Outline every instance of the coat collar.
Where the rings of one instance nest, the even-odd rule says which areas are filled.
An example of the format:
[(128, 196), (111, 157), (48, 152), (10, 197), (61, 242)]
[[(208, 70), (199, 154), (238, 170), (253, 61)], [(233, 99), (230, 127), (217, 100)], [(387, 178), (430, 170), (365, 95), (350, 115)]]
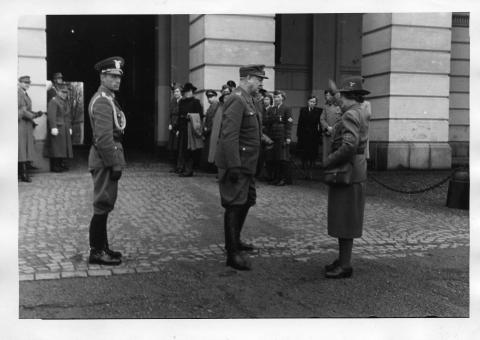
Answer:
[(103, 92), (107, 95), (113, 98), (115, 98), (115, 96), (114, 92), (109, 89), (106, 87), (102, 85), (100, 85), (98, 91), (99, 92)]

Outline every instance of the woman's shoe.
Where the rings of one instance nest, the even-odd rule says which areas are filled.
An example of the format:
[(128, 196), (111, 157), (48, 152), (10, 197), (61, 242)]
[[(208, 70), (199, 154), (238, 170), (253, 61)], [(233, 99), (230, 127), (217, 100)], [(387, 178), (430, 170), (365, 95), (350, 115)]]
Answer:
[(326, 267), (324, 267), (326, 272), (332, 271), (333, 270), (340, 265), (339, 261), (340, 260), (336, 259), (330, 264), (324, 266)]
[(340, 266), (339, 266), (334, 269), (325, 273), (325, 277), (328, 278), (336, 279), (347, 278), (351, 277), (353, 273), (353, 269), (352, 267), (348, 267), (344, 268)]

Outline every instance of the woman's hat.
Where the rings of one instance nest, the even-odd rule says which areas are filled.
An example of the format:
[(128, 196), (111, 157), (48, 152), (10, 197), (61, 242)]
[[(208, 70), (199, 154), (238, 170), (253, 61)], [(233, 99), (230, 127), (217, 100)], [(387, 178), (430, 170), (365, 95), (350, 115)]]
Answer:
[(362, 77), (358, 76), (352, 76), (354, 77), (350, 77), (346, 78), (342, 84), (341, 88), (339, 90), (340, 93), (344, 92), (349, 93), (355, 93), (363, 95), (367, 95), (371, 92), (363, 88), (363, 81)]
[(183, 86), (183, 92), (185, 92), (190, 91), (195, 92), (197, 89), (192, 83), (188, 82)]

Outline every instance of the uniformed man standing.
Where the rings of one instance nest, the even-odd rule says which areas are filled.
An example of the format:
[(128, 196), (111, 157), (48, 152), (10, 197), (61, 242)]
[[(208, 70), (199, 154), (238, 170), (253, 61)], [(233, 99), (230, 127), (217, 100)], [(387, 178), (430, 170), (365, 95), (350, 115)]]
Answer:
[(52, 86), (47, 92), (47, 103), (49, 103), (51, 99), (55, 97), (58, 94), (60, 86), (63, 84), (63, 76), (61, 72), (57, 72), (53, 74), (52, 79)]
[(109, 248), (107, 233), (107, 220), (109, 212), (113, 210), (117, 196), (118, 182), (122, 174), (122, 169), (125, 165), (123, 149), (121, 142), (126, 123), (125, 117), (113, 93), (119, 90), (123, 71), (124, 59), (120, 57), (112, 57), (96, 63), (95, 68), (100, 74), (101, 85), (90, 101), (89, 108), (89, 113), (92, 130), (93, 145), (90, 150), (88, 166), (93, 178), (94, 188), (94, 197), (93, 201), (94, 213), (90, 225), (89, 233), (90, 249), (89, 263), (93, 264), (114, 265), (120, 264), (122, 254)]
[(235, 88), (224, 104), (222, 124), (215, 159), (216, 164), (219, 169), (219, 187), (222, 205), (225, 209), (224, 221), (225, 243), (227, 254), (226, 265), (239, 270), (250, 270), (251, 266), (247, 258), (243, 255), (242, 251), (254, 250), (252, 246), (241, 242), (240, 235), (242, 228), (250, 207), (256, 203), (256, 194), (254, 177), (256, 170), (259, 155), (261, 138), (261, 118), (254, 101), (255, 96), (264, 79), (269, 79), (265, 76), (264, 65), (249, 65), (240, 67), (240, 86)]

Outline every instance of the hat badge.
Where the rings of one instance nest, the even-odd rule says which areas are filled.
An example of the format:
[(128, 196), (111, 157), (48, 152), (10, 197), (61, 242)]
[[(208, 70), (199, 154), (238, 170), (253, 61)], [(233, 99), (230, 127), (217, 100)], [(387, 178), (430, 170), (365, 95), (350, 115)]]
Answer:
[(349, 82), (350, 86), (350, 87), (354, 87), (355, 86), (355, 82)]
[(116, 69), (120, 69), (121, 65), (121, 61), (119, 60), (114, 60), (115, 66)]

